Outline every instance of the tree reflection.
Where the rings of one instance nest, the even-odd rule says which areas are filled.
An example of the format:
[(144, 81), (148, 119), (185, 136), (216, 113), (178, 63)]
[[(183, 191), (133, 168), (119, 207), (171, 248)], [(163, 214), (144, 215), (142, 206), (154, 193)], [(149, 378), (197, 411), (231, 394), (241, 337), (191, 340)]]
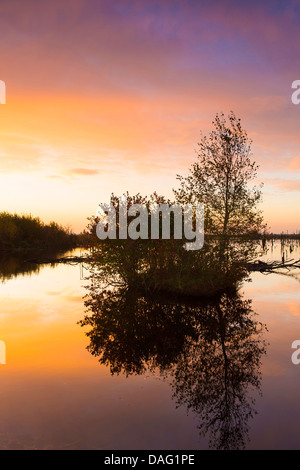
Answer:
[(260, 390), (260, 370), (261, 358), (265, 351), (265, 343), (263, 335), (265, 327), (255, 319), (250, 300), (243, 300), (240, 294), (223, 294), (219, 298), (205, 302), (168, 299), (155, 297), (147, 298), (129, 289), (121, 289), (100, 292), (92, 285), (85, 301), (87, 312), (80, 325), (89, 327), (87, 334), (90, 340), (88, 350), (99, 359), (100, 363), (109, 366), (112, 374), (143, 374), (146, 370), (157, 371), (164, 376), (171, 378), (174, 399), (178, 406), (184, 405), (199, 417), (199, 433), (209, 436), (210, 448), (225, 449), (240, 449), (245, 447), (247, 441), (249, 420), (255, 413), (255, 396)]
[(36, 264), (30, 263), (26, 263), (24, 260), (24, 256), (15, 254), (12, 255), (0, 253), (0, 282), (4, 282), (20, 275), (30, 275), (33, 273), (38, 273), (41, 266)]
[(178, 404), (184, 404), (199, 416), (199, 429), (202, 434), (210, 433), (210, 446), (219, 449), (240, 449), (245, 447), (248, 434), (248, 422), (255, 412), (255, 406), (254, 392), (260, 390), (260, 371), (261, 357), (265, 350), (265, 342), (261, 336), (265, 328), (261, 323), (254, 321), (254, 313), (251, 307), (251, 301), (242, 299), (239, 295), (233, 296), (223, 295), (219, 300), (199, 308), (195, 318), (195, 326), (198, 332), (197, 339), (188, 339), (174, 370), (174, 379), (173, 384), (174, 396)]
[(110, 366), (111, 373), (141, 374), (147, 369), (153, 370), (159, 368), (161, 372), (169, 369), (177, 363), (187, 338), (194, 335), (194, 329), (189, 317), (189, 310), (184, 305), (160, 302), (139, 296), (134, 292), (126, 289), (121, 289), (114, 292), (103, 292), (98, 294), (93, 290), (85, 303), (92, 315), (85, 315), (84, 321), (80, 322), (82, 326), (88, 325), (92, 327), (87, 333), (90, 339), (89, 350), (92, 354), (99, 357), (100, 363)]
[[(31, 258), (55, 258), (60, 255), (62, 256), (67, 251), (51, 250), (30, 250), (22, 252), (23, 251), (11, 253), (0, 252), (0, 282), (5, 282), (8, 280), (18, 277), (18, 276), (35, 274), (39, 273), (42, 268), (46, 265), (42, 263), (36, 263), (28, 260)], [(52, 262), (51, 266), (53, 267), (56, 265)]]

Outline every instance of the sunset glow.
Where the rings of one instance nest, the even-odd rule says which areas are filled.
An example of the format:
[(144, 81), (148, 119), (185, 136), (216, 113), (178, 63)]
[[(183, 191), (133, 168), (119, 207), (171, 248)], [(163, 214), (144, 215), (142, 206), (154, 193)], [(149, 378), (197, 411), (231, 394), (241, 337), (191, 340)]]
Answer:
[(0, 105), (0, 190), (1, 211), (29, 213), (46, 221), (53, 220), (78, 232), (86, 227), (88, 216), (95, 215), (98, 203), (108, 201), (111, 193), (121, 195), (126, 191), (148, 195), (155, 191), (172, 198), (172, 188), (177, 186), (176, 174), (186, 174), (193, 161), (200, 134), (209, 132), (216, 113), (235, 111), (252, 140), (253, 157), (260, 166), (258, 180), (264, 182), (264, 200), (262, 208), (270, 229), (275, 232), (299, 230), (300, 154), (300, 105), (292, 104), (292, 82), (300, 78), (299, 65), (299, 32), (300, 6), (298, 1), (239, 2), (235, 1), (109, 1), (79, 0), (40, 2), (33, 0), (2, 0), (0, 4), (0, 27), (2, 40), (0, 49), (1, 79), (6, 83), (6, 105)]

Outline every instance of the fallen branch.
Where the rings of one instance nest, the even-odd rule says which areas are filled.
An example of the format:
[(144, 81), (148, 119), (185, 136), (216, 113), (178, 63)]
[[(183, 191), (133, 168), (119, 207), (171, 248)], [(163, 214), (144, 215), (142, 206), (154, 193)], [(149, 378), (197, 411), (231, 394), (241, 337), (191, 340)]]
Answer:
[(281, 261), (265, 262), (258, 260), (257, 260), (252, 263), (248, 263), (247, 266), (247, 270), (249, 271), (270, 272), (276, 271), (281, 269), (290, 270), (296, 268), (300, 268), (300, 260), (295, 260), (297, 261), (291, 260)]
[(73, 257), (69, 256), (71, 257), (51, 258), (46, 257), (44, 258), (35, 258), (27, 259), (26, 262), (36, 264), (55, 264), (59, 263), (66, 264), (76, 264), (89, 261), (89, 257), (85, 257), (77, 256)]
[[(282, 261), (264, 262), (260, 260), (257, 260), (253, 262), (246, 265), (246, 269), (250, 272), (256, 271), (266, 273), (268, 273), (284, 269), (285, 270), (290, 270), (296, 268), (300, 268), (300, 260), (292, 260)], [(58, 264), (58, 263), (75, 265), (76, 264), (90, 261), (89, 256), (74, 256), (76, 257), (69, 256), (71, 257), (53, 258), (47, 258), (49, 257), (41, 258), (34, 258), (28, 259), (25, 261), (29, 263), (40, 264)]]

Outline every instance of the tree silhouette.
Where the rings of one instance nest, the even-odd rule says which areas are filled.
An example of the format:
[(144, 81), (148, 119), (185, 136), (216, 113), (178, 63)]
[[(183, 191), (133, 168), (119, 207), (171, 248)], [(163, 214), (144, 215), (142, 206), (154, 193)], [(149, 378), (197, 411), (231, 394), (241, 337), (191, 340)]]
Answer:
[(205, 228), (207, 233), (215, 233), (221, 236), (248, 234), (264, 229), (262, 214), (258, 209), (258, 204), (261, 198), (261, 188), (249, 185), (257, 176), (258, 165), (251, 161), (251, 142), (241, 125), (241, 121), (231, 112), (227, 121), (224, 114), (217, 115), (213, 122), (214, 130), (207, 136), (203, 136), (199, 144), (198, 156), (197, 161), (193, 164), (187, 177), (177, 176), (180, 183), (180, 188), (174, 191), (177, 201), (182, 204), (200, 202), (205, 204)]

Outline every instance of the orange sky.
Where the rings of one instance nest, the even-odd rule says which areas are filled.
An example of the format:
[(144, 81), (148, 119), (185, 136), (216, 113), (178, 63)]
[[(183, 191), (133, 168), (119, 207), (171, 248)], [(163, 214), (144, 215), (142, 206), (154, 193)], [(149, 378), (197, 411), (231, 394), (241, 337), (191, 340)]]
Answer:
[(108, 201), (111, 192), (120, 195), (124, 192), (149, 194), (155, 191), (172, 198), (172, 188), (176, 186), (176, 174), (186, 174), (196, 156), (195, 151), (201, 132), (209, 132), (216, 113), (234, 111), (253, 140), (253, 156), (260, 166), (259, 179), (265, 183), (263, 208), (266, 220), (273, 231), (300, 231), (299, 211), (300, 171), (300, 106), (291, 103), (291, 83), (299, 77), (299, 36), (300, 10), (298, 1), (252, 2), (251, 7), (236, 1), (209, 2), (185, 1), (69, 0), (64, 2), (28, 0), (2, 0), (0, 4), (0, 79), (6, 82), (6, 104), (0, 106), (0, 210), (31, 214), (47, 221), (54, 220), (77, 231), (85, 228), (88, 216), (95, 215), (98, 203)]

